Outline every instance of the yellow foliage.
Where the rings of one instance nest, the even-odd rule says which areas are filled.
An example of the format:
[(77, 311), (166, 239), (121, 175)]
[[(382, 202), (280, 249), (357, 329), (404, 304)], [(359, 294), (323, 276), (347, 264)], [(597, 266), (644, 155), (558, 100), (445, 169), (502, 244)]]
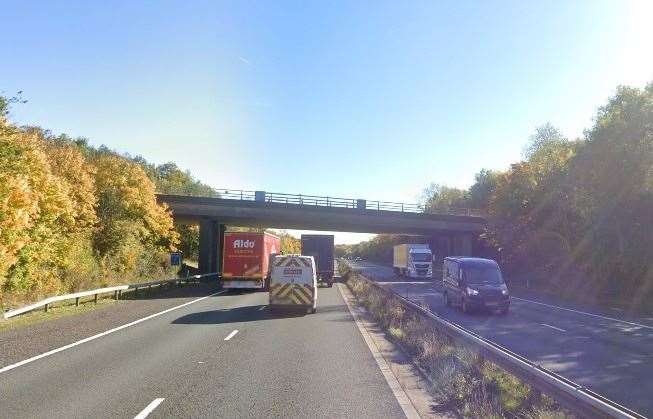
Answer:
[(39, 298), (56, 293), (83, 289), (108, 283), (167, 273), (168, 267), (164, 253), (174, 249), (178, 239), (169, 210), (156, 202), (155, 186), (138, 164), (114, 153), (90, 148), (84, 142), (76, 143), (65, 137), (54, 138), (39, 128), (17, 128), (2, 118), (0, 122), (0, 303), (5, 305)]
[(295, 237), (285, 232), (281, 232), (278, 236), (280, 237), (280, 242), (281, 250), (280, 248), (282, 254), (301, 254), (301, 241)]
[[(155, 191), (155, 186), (140, 166), (123, 158), (113, 155), (101, 155), (95, 162), (96, 171), (95, 176), (95, 182), (98, 198), (98, 215), (100, 219), (100, 230), (96, 237), (100, 253), (105, 254), (112, 251), (111, 243), (113, 239), (109, 235), (114, 232), (118, 221), (131, 221), (132, 233), (136, 234), (139, 241), (147, 246), (157, 250), (164, 251), (174, 250), (178, 240), (178, 235), (174, 229), (172, 217), (167, 207), (156, 202)], [(124, 223), (121, 228), (125, 227)]]

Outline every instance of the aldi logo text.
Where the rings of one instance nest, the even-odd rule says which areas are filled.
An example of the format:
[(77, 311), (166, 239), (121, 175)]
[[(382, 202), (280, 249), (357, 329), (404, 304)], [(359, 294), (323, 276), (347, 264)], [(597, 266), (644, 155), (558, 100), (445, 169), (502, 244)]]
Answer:
[(253, 249), (255, 246), (255, 241), (253, 240), (248, 240), (238, 239), (233, 242), (233, 246), (235, 249), (246, 248)]

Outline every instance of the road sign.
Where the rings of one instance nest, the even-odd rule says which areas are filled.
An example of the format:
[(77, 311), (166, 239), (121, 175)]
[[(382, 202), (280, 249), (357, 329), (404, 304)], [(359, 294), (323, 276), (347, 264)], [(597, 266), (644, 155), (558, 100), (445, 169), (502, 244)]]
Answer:
[(170, 255), (170, 262), (171, 266), (180, 266), (182, 263), (182, 253), (180, 252), (171, 252)]

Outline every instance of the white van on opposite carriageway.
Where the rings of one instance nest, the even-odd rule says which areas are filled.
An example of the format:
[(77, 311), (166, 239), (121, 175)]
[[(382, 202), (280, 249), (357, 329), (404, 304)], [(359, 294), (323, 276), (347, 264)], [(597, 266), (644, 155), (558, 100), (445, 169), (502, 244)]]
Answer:
[(272, 260), (272, 265), (270, 275), (269, 302), (271, 309), (286, 308), (303, 308), (314, 314), (317, 309), (317, 281), (315, 261), (312, 256), (290, 255), (277, 255)]

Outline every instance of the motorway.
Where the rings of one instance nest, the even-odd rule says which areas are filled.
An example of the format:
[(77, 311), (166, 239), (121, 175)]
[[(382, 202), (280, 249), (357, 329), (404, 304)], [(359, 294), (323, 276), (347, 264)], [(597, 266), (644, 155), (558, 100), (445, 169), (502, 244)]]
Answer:
[(148, 413), (151, 418), (185, 417), (404, 417), (403, 411), (357, 327), (338, 289), (339, 284), (331, 288), (319, 288), (317, 314), (272, 313), (267, 306), (267, 293), (214, 294), (116, 331), (16, 367), (0, 365), (0, 418), (104, 417), (131, 418)]
[(584, 386), (647, 416), (653, 416), (653, 318), (621, 318), (602, 313), (582, 311), (568, 305), (560, 306), (532, 298), (513, 297), (509, 314), (505, 316), (483, 313), (463, 314), (458, 309), (446, 307), (443, 303), (440, 280), (421, 282), (395, 276), (391, 267), (363, 261), (349, 263), (367, 277), (411, 300), (428, 305), (431, 311), (454, 322)]

